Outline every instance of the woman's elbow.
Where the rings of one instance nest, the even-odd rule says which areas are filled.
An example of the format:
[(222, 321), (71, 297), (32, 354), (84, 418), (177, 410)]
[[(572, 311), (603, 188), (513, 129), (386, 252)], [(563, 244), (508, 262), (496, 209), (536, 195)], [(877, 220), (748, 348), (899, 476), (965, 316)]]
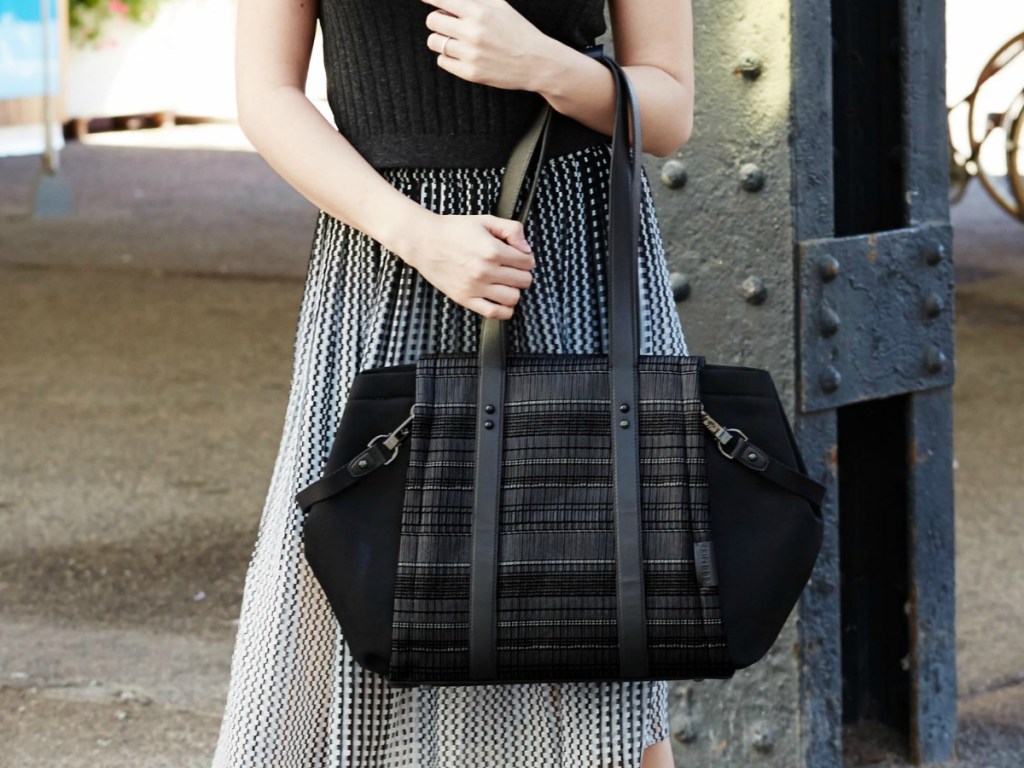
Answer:
[(256, 100), (250, 96), (246, 87), (240, 80), (236, 80), (235, 87), (235, 102), (237, 121), (240, 127), (244, 133), (248, 134), (253, 117), (256, 113), (254, 106)]
[(247, 133), (255, 127), (267, 113), (274, 90), (265, 83), (257, 81), (250, 75), (239, 73), (235, 82), (235, 102), (238, 122), (243, 131)]
[(278, 89), (271, 87), (259, 86), (249, 83), (237, 82), (235, 96), (237, 119), (238, 126), (254, 146), (258, 140), (258, 135), (267, 121), (275, 115), (281, 113), (274, 103), (278, 95)]
[(644, 150), (658, 158), (666, 158), (678, 152), (691, 138), (694, 120), (694, 102), (691, 90), (680, 84), (678, 94), (670, 102), (658, 130), (649, 132), (650, 142), (644, 140)]
[(237, 123), (241, 131), (246, 138), (255, 148), (260, 144), (260, 133), (258, 129), (258, 119), (259, 115), (253, 110), (240, 104), (237, 104)]
[(680, 115), (675, 115), (671, 117), (665, 130), (656, 137), (652, 136), (653, 142), (644, 142), (644, 151), (658, 158), (668, 158), (676, 153), (689, 142), (692, 133), (693, 123), (692, 111), (688, 111)]

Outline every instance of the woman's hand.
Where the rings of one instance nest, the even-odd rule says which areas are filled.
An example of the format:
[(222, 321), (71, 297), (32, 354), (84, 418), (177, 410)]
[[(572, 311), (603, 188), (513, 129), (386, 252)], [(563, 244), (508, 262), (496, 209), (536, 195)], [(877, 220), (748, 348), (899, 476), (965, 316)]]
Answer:
[(536, 91), (538, 74), (544, 71), (543, 61), (553, 56), (561, 44), (539, 30), (504, 0), (422, 0), (437, 9), (428, 14), (425, 25), (432, 31), (427, 38), (427, 47), (438, 54), (437, 65), (464, 80), (506, 89)]
[(521, 291), (532, 283), (531, 269), (535, 266), (535, 260), (519, 222), (490, 215), (444, 215), (431, 213), (413, 224), (399, 256), (413, 267), (429, 282), (454, 301), (484, 316), (508, 320), (520, 298)]
[[(605, 135), (611, 134), (615, 113), (614, 80), (605, 65), (539, 30), (504, 0), (422, 0), (437, 9), (426, 16), (427, 47), (437, 54), (437, 66), (462, 79), (499, 88), (525, 90), (538, 93), (557, 111)], [(643, 151), (668, 158), (689, 140), (693, 125), (694, 101), (693, 26), (691, 0), (608, 0), (616, 59), (630, 77), (640, 100), (643, 127)]]

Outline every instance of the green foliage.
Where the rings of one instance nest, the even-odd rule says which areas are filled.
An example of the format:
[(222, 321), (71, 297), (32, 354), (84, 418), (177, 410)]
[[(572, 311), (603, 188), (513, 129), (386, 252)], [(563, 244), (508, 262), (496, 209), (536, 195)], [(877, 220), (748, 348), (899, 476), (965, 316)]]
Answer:
[(151, 22), (155, 16), (158, 5), (164, 0), (69, 0), (69, 17), (70, 37), (75, 44), (102, 46), (104, 27), (109, 19), (119, 16), (143, 25)]

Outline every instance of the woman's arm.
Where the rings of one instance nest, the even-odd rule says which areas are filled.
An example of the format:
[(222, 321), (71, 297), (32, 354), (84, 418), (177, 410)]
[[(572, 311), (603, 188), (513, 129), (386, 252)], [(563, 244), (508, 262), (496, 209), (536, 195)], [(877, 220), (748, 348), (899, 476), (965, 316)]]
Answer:
[[(609, 136), (614, 122), (614, 85), (611, 74), (603, 64), (541, 33), (504, 0), (422, 0), (442, 11), (429, 14), (426, 26), (433, 31), (426, 44), (438, 54), (450, 34), (445, 56), (438, 56), (438, 66), (464, 79), (500, 87), (540, 92), (555, 110)], [(662, 158), (672, 154), (690, 139), (693, 124), (694, 92), (692, 14), (690, 0), (609, 0), (616, 59), (627, 72), (636, 89), (641, 108), (644, 150)]]
[(285, 180), (312, 203), (338, 219), (362, 231), (415, 267), (427, 280), (453, 300), (485, 316), (509, 319), (522, 289), (531, 285), (534, 260), (519, 222), (490, 216), (442, 216), (431, 212), (396, 189), (325, 119), (304, 93), (316, 22), (316, 0), (239, 0), (236, 27), (236, 95), (240, 127), (263, 158)]
[(418, 220), (427, 211), (389, 184), (320, 113), (304, 94), (316, 23), (316, 0), (242, 0), (238, 5), (236, 28), (236, 95), (240, 127), (258, 152), (278, 174), (315, 205), (348, 224), (369, 234), (391, 250), (402, 250), (402, 239), (410, 220)]

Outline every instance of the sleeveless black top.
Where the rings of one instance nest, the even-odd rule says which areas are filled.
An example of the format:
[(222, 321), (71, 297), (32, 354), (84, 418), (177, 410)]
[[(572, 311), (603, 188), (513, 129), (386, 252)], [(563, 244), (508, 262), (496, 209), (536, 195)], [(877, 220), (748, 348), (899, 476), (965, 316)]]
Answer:
[[(318, 16), (322, 27), (328, 101), (338, 129), (374, 167), (502, 167), (514, 145), (530, 125), (544, 101), (536, 92), (507, 90), (465, 81), (437, 66), (435, 53), (427, 48), (426, 16), (435, 8), (419, 0), (318, 0)], [(604, 0), (510, 0), (510, 4), (544, 33), (579, 50), (592, 44), (605, 31)], [(608, 138), (556, 113), (549, 157)]]

